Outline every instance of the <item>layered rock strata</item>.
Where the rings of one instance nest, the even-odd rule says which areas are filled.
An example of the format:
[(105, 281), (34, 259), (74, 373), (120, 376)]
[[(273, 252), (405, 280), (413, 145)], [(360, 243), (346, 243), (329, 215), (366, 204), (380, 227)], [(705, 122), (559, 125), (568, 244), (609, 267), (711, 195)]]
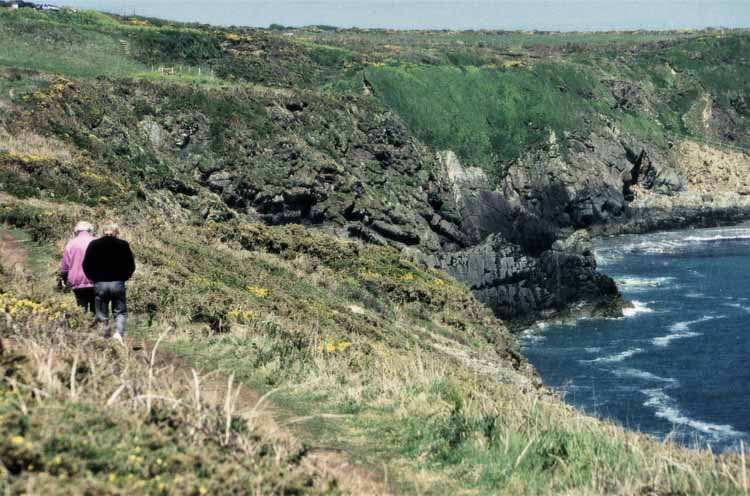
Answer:
[(615, 283), (608, 277), (597, 272), (595, 259), (587, 232), (583, 230), (574, 233), (564, 240), (558, 240), (559, 233), (551, 222), (529, 211), (522, 205), (510, 203), (505, 194), (491, 189), (489, 180), (481, 169), (463, 167), (453, 152), (444, 152), (438, 155), (453, 188), (453, 198), (461, 215), (463, 231), (477, 244), (466, 249), (440, 255), (438, 266), (469, 286), (478, 298), (493, 309), (496, 314), (506, 319), (528, 318), (562, 311), (574, 302), (585, 302), (588, 306), (601, 307), (608, 312), (617, 312), (618, 293)]

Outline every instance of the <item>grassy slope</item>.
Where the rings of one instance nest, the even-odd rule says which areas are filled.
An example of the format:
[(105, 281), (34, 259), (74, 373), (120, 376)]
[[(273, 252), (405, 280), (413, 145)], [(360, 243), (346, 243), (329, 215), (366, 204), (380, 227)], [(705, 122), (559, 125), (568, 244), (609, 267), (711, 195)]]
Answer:
[[(405, 492), (424, 493), (628, 494), (741, 493), (742, 470), (737, 457), (685, 451), (583, 416), (538, 390), (525, 364), (514, 354), (512, 340), (503, 326), (459, 284), (388, 249), (368, 247), (300, 227), (269, 227), (244, 222), (192, 224), (176, 204), (156, 209), (126, 190), (106, 204), (84, 205), (87, 192), (63, 194), (67, 200), (53, 202), (2, 196), (0, 220), (22, 230), (42, 246), (59, 248), (74, 220), (82, 216), (98, 220), (108, 215), (121, 218), (138, 257), (140, 270), (130, 289), (131, 309), (147, 323), (132, 330), (139, 338), (154, 339), (167, 326), (165, 345), (205, 371), (222, 370), (277, 400), (282, 420), (313, 446), (344, 449)], [(34, 460), (5, 474), (4, 484), (19, 488), (31, 483), (44, 487), (63, 472), (56, 467), (65, 460), (63, 491), (92, 487), (103, 492), (143, 492), (180, 491), (196, 457), (206, 470), (188, 481), (185, 491), (229, 491), (231, 483), (250, 485), (249, 476), (281, 491), (279, 476), (294, 473), (294, 445), (249, 437), (239, 422), (228, 445), (214, 429), (187, 436), (184, 429), (196, 422), (219, 422), (165, 400), (153, 411), (134, 399), (116, 414), (104, 406), (118, 386), (118, 372), (93, 375), (78, 397), (71, 399), (71, 385), (64, 383), (65, 357), (84, 356), (103, 371), (134, 367), (127, 377), (138, 382), (149, 373), (137, 356), (131, 361), (94, 337), (63, 344), (49, 331), (63, 297), (13, 281), (4, 283), (4, 295), (40, 301), (46, 309), (35, 317), (12, 311), (13, 328), (4, 327), (2, 336), (13, 343), (13, 353), (31, 357), (31, 375), (3, 381), (4, 394), (6, 449), (28, 449)], [(56, 91), (52, 78), (21, 73), (10, 85)], [(45, 382), (45, 357), (50, 349), (61, 349), (60, 378)], [(34, 157), (20, 156), (26, 174), (35, 181), (47, 180), (52, 167), (34, 167)], [(100, 24), (72, 24), (87, 36), (122, 28), (107, 19)], [(143, 445), (153, 452), (145, 468), (119, 456)], [(72, 419), (63, 435), (43, 429), (59, 412)], [(164, 381), (158, 385), (178, 397), (189, 397), (189, 390)], [(97, 172), (85, 169), (72, 173), (71, 189)], [(74, 313), (58, 325), (85, 333)], [(240, 470), (233, 460), (237, 452), (258, 462)], [(289, 488), (308, 478), (327, 483), (319, 474), (307, 473), (300, 480), (289, 476)], [(29, 386), (47, 392), (45, 400), (34, 403)], [(53, 70), (32, 60), (19, 65), (47, 71)], [(52, 71), (78, 78), (65, 63)], [(1, 458), (6, 465), (19, 456), (7, 450)], [(47, 136), (37, 146), (59, 150)], [(262, 447), (269, 445), (282, 455), (270, 458)], [(345, 73), (347, 60), (328, 62)], [(54, 260), (47, 260), (47, 276), (53, 272)], [(503, 74), (486, 76), (493, 85)], [(174, 63), (174, 51), (164, 55), (167, 62)], [(120, 433), (138, 431), (135, 440)], [(9, 314), (12, 307), (5, 301), (2, 313)], [(206, 62), (193, 52), (192, 61)], [(85, 433), (78, 425), (93, 425)]]
[[(418, 137), (438, 149), (454, 149), (466, 162), (483, 167), (491, 174), (502, 174), (504, 164), (520, 156), (529, 147), (545, 141), (553, 129), (560, 137), (564, 131), (585, 135), (608, 119), (622, 129), (660, 145), (677, 136), (744, 146), (750, 145), (750, 123), (744, 82), (750, 77), (750, 62), (747, 57), (750, 35), (747, 31), (672, 33), (549, 34), (539, 35), (476, 33), (445, 34), (367, 33), (355, 32), (310, 33), (306, 36), (344, 46), (350, 44), (377, 54), (374, 63), (362, 69), (365, 78), (373, 85), (376, 96), (398, 112)], [(713, 109), (733, 115), (722, 132), (712, 132), (701, 119), (706, 100), (712, 102)], [(624, 104), (613, 96), (612, 85), (627, 88), (629, 103)]]
[[(221, 409), (195, 396), (197, 391), (205, 392), (205, 387), (196, 389), (188, 376), (178, 377), (150, 355), (148, 350), (129, 351), (99, 339), (88, 330), (88, 318), (71, 308), (70, 295), (53, 294), (48, 278), (56, 261), (51, 257), (49, 244), (32, 243), (29, 234), (38, 235), (38, 231), (11, 230), (27, 254), (31, 280), (1, 271), (0, 310), (4, 318), (0, 326), (0, 368), (4, 380), (0, 384), (0, 430), (3, 441), (0, 450), (0, 487), (4, 493), (97, 494), (212, 494), (247, 490), (265, 493), (328, 492), (336, 485), (329, 475), (298, 463), (302, 445), (288, 438), (268, 435), (234, 411)], [(0, 247), (3, 256), (7, 255), (7, 246)]]

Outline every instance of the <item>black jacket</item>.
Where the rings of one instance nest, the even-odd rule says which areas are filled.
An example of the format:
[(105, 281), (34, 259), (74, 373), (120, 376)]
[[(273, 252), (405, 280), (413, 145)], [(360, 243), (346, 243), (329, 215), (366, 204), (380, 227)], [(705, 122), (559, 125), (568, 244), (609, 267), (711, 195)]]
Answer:
[(87, 277), (94, 282), (126, 281), (131, 278), (135, 270), (134, 258), (129, 244), (125, 241), (112, 236), (104, 236), (91, 242), (88, 247), (82, 264), (83, 270)]

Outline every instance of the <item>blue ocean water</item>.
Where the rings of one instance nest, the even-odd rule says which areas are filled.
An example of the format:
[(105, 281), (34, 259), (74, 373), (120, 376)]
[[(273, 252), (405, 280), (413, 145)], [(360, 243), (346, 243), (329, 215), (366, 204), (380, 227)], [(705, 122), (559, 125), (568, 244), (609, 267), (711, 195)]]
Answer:
[(537, 368), (548, 385), (559, 390), (566, 401), (591, 414), (613, 419), (626, 427), (662, 438), (668, 437), (689, 446), (710, 446), (714, 450), (738, 449), (740, 441), (750, 442), (750, 242), (750, 224), (731, 228), (683, 231), (607, 238), (597, 241), (596, 251), (600, 270), (616, 279), (622, 293), (635, 304), (622, 319), (580, 320), (573, 324), (537, 326), (525, 332), (521, 340), (524, 353)]

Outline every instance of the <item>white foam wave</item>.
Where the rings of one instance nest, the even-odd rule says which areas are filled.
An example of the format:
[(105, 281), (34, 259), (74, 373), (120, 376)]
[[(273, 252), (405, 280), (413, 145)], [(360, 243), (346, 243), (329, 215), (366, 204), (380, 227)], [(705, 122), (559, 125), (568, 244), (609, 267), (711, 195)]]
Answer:
[(673, 378), (667, 378), (661, 377), (646, 371), (632, 368), (621, 368), (610, 371), (619, 378), (632, 378), (650, 381), (667, 383), (672, 385), (676, 385), (678, 381)]
[(534, 344), (545, 341), (547, 337), (542, 334), (544, 330), (548, 327), (548, 323), (540, 322), (527, 329), (521, 333), (520, 338), (522, 344)]
[(690, 321), (677, 322), (671, 325), (669, 329), (671, 333), (670, 334), (652, 339), (652, 343), (656, 346), (661, 347), (667, 347), (673, 340), (683, 339), (700, 336), (702, 334), (688, 330), (692, 326), (701, 323), (717, 319), (725, 318), (725, 316), (704, 316), (702, 318)]
[(677, 241), (660, 241), (644, 241), (624, 246), (622, 250), (626, 253), (663, 254), (671, 253), (682, 247), (684, 244)]
[(750, 241), (750, 234), (745, 233), (731, 234), (719, 234), (712, 236), (692, 236), (684, 238), (684, 242), (700, 243), (720, 241)]
[(640, 348), (634, 348), (619, 353), (598, 358), (590, 360), (580, 360), (579, 363), (616, 363), (621, 362), (635, 355), (642, 353), (644, 350)]
[(750, 306), (746, 306), (739, 303), (725, 303), (724, 306), (730, 307), (742, 310), (750, 313)]
[(601, 250), (595, 250), (594, 254), (598, 264), (600, 268), (602, 268), (613, 263), (621, 261), (624, 257), (623, 253), (610, 249), (603, 249)]
[(589, 353), (598, 353), (601, 351), (601, 347), (588, 347), (584, 349), (586, 350), (585, 351)]
[(542, 335), (534, 333), (524, 333), (521, 337), (522, 344), (527, 345), (536, 344), (545, 341), (546, 337)]
[(615, 279), (618, 284), (624, 287), (625, 290), (634, 291), (639, 291), (652, 288), (664, 287), (669, 285), (676, 279), (673, 277), (659, 277), (651, 278), (629, 277), (624, 277)]
[(644, 303), (633, 299), (632, 303), (633, 307), (623, 309), (623, 315), (626, 317), (633, 317), (637, 315), (642, 314), (653, 313), (653, 310)]
[(647, 389), (640, 391), (648, 397), (643, 405), (654, 409), (656, 417), (664, 419), (676, 426), (678, 425), (690, 428), (707, 435), (715, 439), (724, 439), (740, 437), (745, 434), (736, 430), (730, 425), (722, 425), (705, 422), (687, 417), (678, 407), (674, 399), (667, 395), (663, 389), (656, 388), (654, 389)]
[(618, 246), (599, 247), (596, 253), (602, 252), (607, 257), (630, 253), (659, 254), (670, 254), (699, 244), (729, 241), (750, 242), (750, 228), (746, 227), (738, 228), (724, 228), (700, 231), (696, 233), (664, 233), (635, 237), (624, 238), (624, 243)]
[(706, 298), (706, 296), (702, 293), (695, 292), (692, 292), (685, 294), (685, 297), (690, 298)]
[(655, 346), (662, 347), (667, 347), (672, 341), (680, 339), (685, 339), (700, 336), (700, 333), (692, 332), (684, 332), (677, 334), (673, 334), (665, 336), (655, 338), (651, 341)]

